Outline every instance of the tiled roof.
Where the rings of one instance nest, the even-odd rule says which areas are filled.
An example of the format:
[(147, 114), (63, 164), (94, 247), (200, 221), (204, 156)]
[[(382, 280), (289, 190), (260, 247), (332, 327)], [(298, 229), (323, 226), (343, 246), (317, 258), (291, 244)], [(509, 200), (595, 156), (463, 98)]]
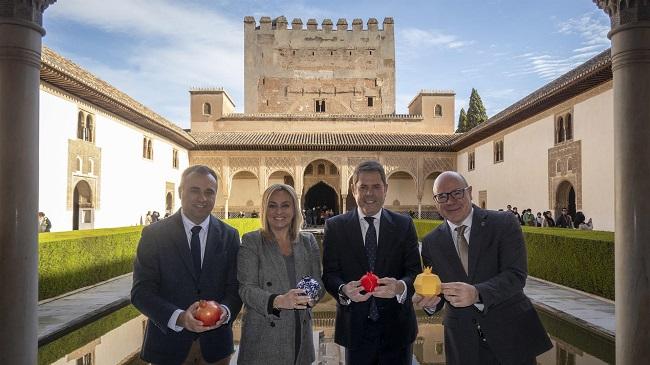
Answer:
[(41, 60), (41, 80), (46, 82), (123, 118), (127, 121), (165, 137), (187, 148), (191, 148), (194, 144), (192, 137), (184, 130), (172, 122), (155, 113), (126, 94), (90, 73), (79, 66), (43, 45)]
[(458, 136), (454, 135), (369, 133), (299, 132), (295, 133), (285, 132), (196, 132), (191, 134), (197, 142), (197, 150), (263, 150), (316, 151), (412, 151), (435, 152), (451, 152), (450, 144)]
[(488, 137), (493, 134), (505, 129), (586, 91), (604, 83), (612, 79), (611, 58), (610, 49), (607, 49), (583, 64), (568, 72), (537, 90), (490, 118), (485, 122), (475, 127), (471, 130), (459, 136), (453, 143), (454, 150), (459, 150)]

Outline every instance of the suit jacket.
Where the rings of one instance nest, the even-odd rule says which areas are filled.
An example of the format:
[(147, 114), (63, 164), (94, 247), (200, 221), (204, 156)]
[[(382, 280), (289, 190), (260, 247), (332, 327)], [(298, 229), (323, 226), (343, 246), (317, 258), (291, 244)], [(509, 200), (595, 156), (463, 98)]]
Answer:
[[(438, 274), (442, 282), (464, 282), (474, 285), (477, 289), (485, 309), (481, 312), (474, 305), (459, 309), (448, 304), (444, 321), (447, 364), (477, 365), (482, 363), (478, 357), (480, 337), (476, 326), (479, 325), (491, 350), (502, 364), (520, 364), (550, 349), (552, 345), (531, 302), (523, 293), (527, 274), (527, 262), (526, 251), (520, 224), (512, 213), (483, 210), (474, 205), (473, 218), (469, 242), (468, 268), (469, 274), (465, 273), (455, 247), (450, 228), (446, 222), (439, 226), (423, 238), (422, 256), (424, 265), (432, 267), (432, 271)], [(445, 304), (444, 300), (438, 304), (438, 310)]]
[(301, 233), (293, 247), (295, 270), (295, 278), (288, 280), (285, 261), (276, 243), (263, 238), (260, 231), (246, 233), (242, 238), (242, 246), (239, 252), (238, 263), (238, 279), (240, 283), (239, 293), (245, 305), (238, 359), (238, 364), (294, 364), (295, 352), (295, 312), (299, 313), (301, 341), (297, 360), (295, 364), (305, 365), (310, 364), (315, 360), (311, 318), (311, 309), (301, 310), (281, 310), (271, 314), (268, 310), (270, 298), (293, 289), (302, 278), (308, 275), (317, 280), (321, 286), (319, 298), (323, 296), (324, 290), (321, 278), (321, 270), (320, 249), (312, 233)]
[[(186, 358), (193, 340), (199, 339), (204, 359), (210, 362), (214, 362), (227, 356), (234, 352), (232, 330), (231, 325), (241, 309), (241, 301), (238, 294), (238, 284), (236, 276), (236, 260), (239, 247), (239, 236), (236, 230), (211, 215), (201, 273), (199, 275), (194, 269), (187, 237), (184, 228), (180, 211), (170, 217), (144, 228), (138, 247), (134, 265), (131, 299), (133, 305), (149, 318), (140, 357), (146, 361), (161, 364), (180, 364)], [(168, 327), (168, 322), (174, 311), (178, 309), (185, 310), (194, 302), (201, 299), (213, 300), (228, 307), (231, 313), (229, 324), (210, 331), (199, 334), (184, 330), (176, 332)]]
[[(417, 323), (411, 299), (414, 292), (413, 282), (416, 276), (421, 272), (421, 268), (416, 231), (411, 218), (383, 209), (378, 234), (378, 248), (374, 274), (380, 277), (390, 277), (405, 281), (408, 293), (405, 301), (402, 305), (394, 298), (375, 298), (380, 316), (379, 320), (388, 334), (382, 344), (385, 348), (396, 349), (407, 346), (415, 340), (417, 333)], [(338, 298), (338, 287), (354, 280), (358, 280), (369, 270), (357, 208), (346, 213), (326, 220), (323, 247), (323, 280), (326, 289), (334, 298)], [(370, 305), (370, 301), (342, 305), (338, 301), (335, 328), (335, 343), (348, 348), (357, 348), (368, 317)]]

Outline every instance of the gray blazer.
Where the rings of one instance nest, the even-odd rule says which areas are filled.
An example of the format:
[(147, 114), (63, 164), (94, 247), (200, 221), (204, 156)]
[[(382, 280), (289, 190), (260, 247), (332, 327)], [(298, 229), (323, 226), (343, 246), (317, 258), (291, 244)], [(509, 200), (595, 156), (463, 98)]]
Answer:
[[(238, 270), (239, 292), (245, 307), (238, 358), (238, 364), (293, 364), (295, 353), (294, 345), (295, 319), (294, 310), (281, 310), (278, 315), (268, 313), (269, 298), (274, 294), (283, 294), (294, 288), (303, 276), (308, 275), (318, 281), (321, 286), (320, 299), (324, 294), (324, 286), (321, 280), (321, 270), (320, 249), (313, 235), (301, 232), (293, 247), (296, 276), (292, 283), (288, 281), (285, 261), (276, 243), (263, 239), (260, 231), (246, 233), (242, 238), (242, 244), (238, 256)], [(301, 323), (301, 344), (296, 364), (310, 364), (315, 360), (310, 309), (298, 311)]]

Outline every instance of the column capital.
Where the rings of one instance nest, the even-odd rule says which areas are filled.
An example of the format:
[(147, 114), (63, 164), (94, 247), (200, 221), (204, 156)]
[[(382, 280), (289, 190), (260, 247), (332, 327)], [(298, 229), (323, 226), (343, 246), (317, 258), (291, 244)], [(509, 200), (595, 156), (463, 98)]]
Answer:
[(616, 31), (616, 28), (629, 24), (645, 21), (650, 21), (650, 0), (592, 0), (599, 8), (604, 10), (610, 18), (612, 31)]
[(35, 29), (44, 35), (45, 31), (42, 27), (42, 19), (43, 13), (48, 6), (57, 1), (55, 0), (0, 0), (0, 24), (7, 23), (20, 23), (25, 24)]

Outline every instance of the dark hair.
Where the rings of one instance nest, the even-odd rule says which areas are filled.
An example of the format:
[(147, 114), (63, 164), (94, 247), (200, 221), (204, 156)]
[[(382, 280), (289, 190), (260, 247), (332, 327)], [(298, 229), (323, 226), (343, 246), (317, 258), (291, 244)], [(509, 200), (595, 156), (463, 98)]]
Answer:
[(217, 175), (215, 171), (209, 167), (205, 165), (192, 165), (185, 169), (182, 174), (179, 189), (183, 189), (182, 188), (185, 178), (189, 175), (193, 173), (197, 173), (205, 175), (209, 175), (214, 176), (216, 183), (218, 189), (218, 184), (219, 180)]
[(586, 218), (584, 214), (580, 211), (578, 211), (575, 216), (574, 227), (577, 228), (580, 224), (585, 222)]
[(354, 185), (358, 182), (359, 178), (359, 174), (363, 172), (378, 172), (384, 185), (387, 185), (387, 181), (385, 172), (384, 168), (380, 163), (376, 161), (371, 160), (369, 161), (365, 161), (356, 166), (352, 178), (352, 184)]

